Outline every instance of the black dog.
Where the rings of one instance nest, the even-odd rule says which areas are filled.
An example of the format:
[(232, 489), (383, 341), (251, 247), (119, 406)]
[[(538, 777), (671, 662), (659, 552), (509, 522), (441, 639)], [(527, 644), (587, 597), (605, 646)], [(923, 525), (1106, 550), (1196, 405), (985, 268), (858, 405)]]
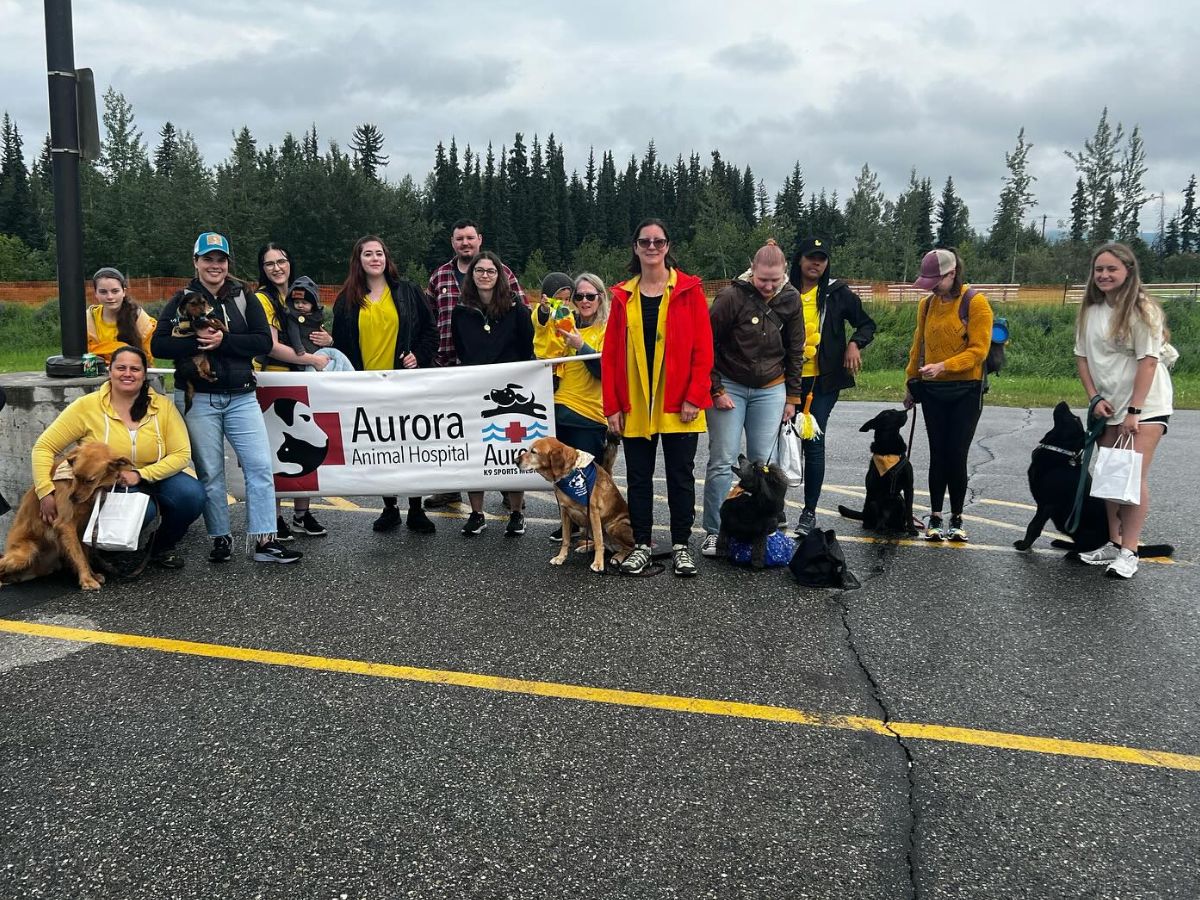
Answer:
[(726, 556), (729, 537), (751, 544), (751, 566), (762, 569), (765, 565), (767, 538), (778, 529), (788, 487), (787, 477), (777, 464), (756, 461), (752, 463), (743, 455), (739, 455), (737, 466), (732, 469), (739, 479), (720, 509), (721, 522), (717, 543), (718, 556)]
[[(1080, 418), (1071, 412), (1066, 401), (1058, 403), (1053, 412), (1053, 425), (1032, 452), (1028, 476), (1030, 491), (1036, 503), (1036, 510), (1023, 538), (1014, 542), (1014, 548), (1023, 551), (1029, 550), (1049, 521), (1061, 532), (1072, 540), (1052, 540), (1052, 546), (1077, 553), (1095, 550), (1108, 542), (1109, 536), (1104, 501), (1090, 495), (1091, 475), (1080, 468), (1086, 433)], [(1084, 491), (1078, 525), (1073, 533), (1067, 528), (1081, 476), (1084, 480)], [(1175, 550), (1170, 544), (1140, 546), (1139, 556), (1171, 556)]]
[(915, 534), (916, 530), (913, 521), (914, 475), (906, 444), (901, 432), (907, 421), (907, 412), (902, 410), (884, 410), (860, 427), (861, 433), (874, 430), (875, 435), (870, 447), (872, 457), (865, 479), (866, 498), (861, 512), (839, 505), (838, 511), (845, 518), (862, 521), (864, 528), (870, 531)]

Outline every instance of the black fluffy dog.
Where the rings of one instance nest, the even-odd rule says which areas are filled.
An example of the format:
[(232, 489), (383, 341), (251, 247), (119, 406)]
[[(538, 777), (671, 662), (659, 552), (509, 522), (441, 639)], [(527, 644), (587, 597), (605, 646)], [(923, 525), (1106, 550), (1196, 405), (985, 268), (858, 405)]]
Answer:
[(765, 564), (767, 538), (778, 529), (788, 487), (787, 477), (778, 465), (761, 461), (750, 462), (744, 455), (739, 455), (738, 465), (732, 469), (739, 479), (720, 508), (721, 523), (717, 543), (717, 556), (728, 556), (728, 541), (730, 537), (751, 544), (751, 566), (762, 569)]
[(874, 430), (875, 435), (870, 447), (872, 457), (865, 479), (866, 497), (862, 511), (856, 511), (840, 505), (837, 510), (844, 517), (862, 522), (864, 528), (870, 531), (915, 534), (916, 530), (913, 521), (914, 476), (907, 446), (901, 433), (907, 421), (907, 412), (903, 410), (884, 410), (860, 427), (861, 433)]
[[(1080, 465), (1086, 433), (1080, 418), (1072, 413), (1066, 401), (1058, 403), (1053, 412), (1053, 425), (1032, 452), (1028, 476), (1030, 491), (1036, 504), (1036, 510), (1023, 538), (1014, 542), (1016, 549), (1023, 551), (1029, 550), (1049, 521), (1062, 533), (1069, 536), (1071, 540), (1052, 540), (1052, 546), (1074, 552), (1088, 552), (1108, 543), (1108, 531), (1104, 501), (1090, 495), (1091, 477)], [(1067, 528), (1081, 476), (1085, 480), (1081, 514), (1075, 532), (1069, 532)], [(1140, 546), (1139, 555), (1144, 557), (1173, 555), (1174, 548), (1170, 544)]]

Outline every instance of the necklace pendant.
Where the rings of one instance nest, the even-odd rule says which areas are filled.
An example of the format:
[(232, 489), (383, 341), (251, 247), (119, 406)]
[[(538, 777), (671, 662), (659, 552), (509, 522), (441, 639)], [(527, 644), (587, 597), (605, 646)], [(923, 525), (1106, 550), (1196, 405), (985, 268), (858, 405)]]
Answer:
[(484, 325), (484, 331), (490, 333), (491, 329), (491, 327), (490, 323)]

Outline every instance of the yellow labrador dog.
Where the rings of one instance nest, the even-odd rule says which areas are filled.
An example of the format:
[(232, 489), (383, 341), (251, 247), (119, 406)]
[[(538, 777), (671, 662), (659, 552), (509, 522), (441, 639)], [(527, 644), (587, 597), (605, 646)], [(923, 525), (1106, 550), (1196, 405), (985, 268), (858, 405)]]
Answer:
[(572, 523), (589, 530), (593, 543), (593, 560), (590, 567), (593, 572), (604, 572), (605, 536), (612, 543), (619, 560), (624, 558), (633, 547), (633, 537), (627, 504), (608, 471), (589, 454), (571, 447), (550, 436), (534, 441), (531, 449), (521, 453), (518, 464), (524, 471), (536, 471), (554, 485), (560, 511), (562, 539), (558, 554), (551, 560), (551, 565), (562, 565), (569, 555)]

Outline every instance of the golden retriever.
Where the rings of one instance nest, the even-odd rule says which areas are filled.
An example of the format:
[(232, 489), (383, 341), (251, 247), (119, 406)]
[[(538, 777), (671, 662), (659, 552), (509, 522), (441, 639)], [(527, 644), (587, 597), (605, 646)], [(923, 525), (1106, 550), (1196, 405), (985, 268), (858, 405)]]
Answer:
[[(33, 487), (24, 495), (8, 535), (4, 552), (0, 559), (0, 584), (20, 582), (49, 574), (68, 564), (78, 573), (80, 589), (99, 590), (105, 576), (94, 571), (80, 539), (91, 515), (97, 491), (113, 487), (120, 471), (134, 468), (129, 458), (116, 456), (108, 445), (101, 442), (89, 442), (81, 445), (67, 455), (56, 458), (52, 472), (55, 476), (53, 493), (58, 513), (53, 524), (46, 524), (41, 517), (40, 502)], [(64, 462), (70, 466), (70, 474), (60, 467)]]
[[(627, 504), (602, 462), (551, 437), (534, 440), (531, 450), (523, 451), (518, 461), (520, 468), (526, 471), (536, 471), (554, 485), (560, 511), (562, 540), (558, 554), (551, 561), (551, 565), (563, 565), (569, 553), (572, 523), (588, 529), (592, 538), (593, 560), (590, 567), (593, 572), (604, 572), (605, 536), (609, 539), (621, 560), (633, 548), (633, 537)], [(585, 491), (582, 483), (594, 477), (587, 501), (579, 499)]]

